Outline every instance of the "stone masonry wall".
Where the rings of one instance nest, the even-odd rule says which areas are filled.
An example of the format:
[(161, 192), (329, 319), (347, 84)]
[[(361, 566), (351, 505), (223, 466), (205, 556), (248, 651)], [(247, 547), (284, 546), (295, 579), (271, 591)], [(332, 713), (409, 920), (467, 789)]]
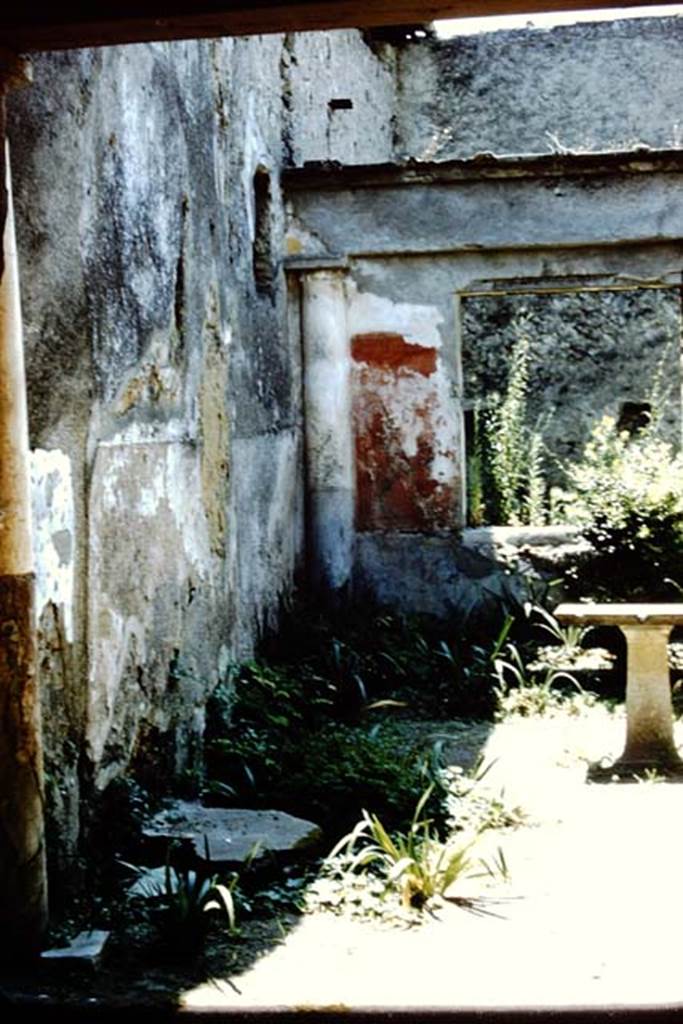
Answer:
[(397, 113), (398, 151), (416, 159), (449, 159), (489, 151), (498, 154), (621, 149), (679, 147), (683, 142), (683, 19), (672, 17), (581, 24), (545, 29), (505, 31), (419, 43), (400, 49)]

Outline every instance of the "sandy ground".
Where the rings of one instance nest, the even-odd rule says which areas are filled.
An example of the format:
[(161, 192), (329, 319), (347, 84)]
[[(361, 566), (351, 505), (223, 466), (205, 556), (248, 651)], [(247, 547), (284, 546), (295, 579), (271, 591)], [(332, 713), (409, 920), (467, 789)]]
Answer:
[[(679, 924), (682, 920), (683, 786), (652, 783), (625, 785), (586, 785), (586, 763), (622, 750), (626, 722), (597, 708), (585, 717), (508, 721), (496, 727), (487, 740), (486, 760), (497, 759), (486, 780), (493, 789), (504, 787), (509, 801), (523, 805), (531, 823), (513, 832), (489, 834), (488, 844), (502, 846), (510, 869), (510, 882), (496, 882), (485, 894), (501, 901), (493, 907), (502, 917), (477, 916), (451, 905), (418, 929), (389, 929), (322, 913), (306, 916), (283, 943), (229, 983), (216, 979), (184, 994), (183, 1005), (193, 1009), (425, 1007), (566, 1006), (683, 1002), (683, 974), (680, 967)], [(683, 729), (676, 740), (683, 745)]]

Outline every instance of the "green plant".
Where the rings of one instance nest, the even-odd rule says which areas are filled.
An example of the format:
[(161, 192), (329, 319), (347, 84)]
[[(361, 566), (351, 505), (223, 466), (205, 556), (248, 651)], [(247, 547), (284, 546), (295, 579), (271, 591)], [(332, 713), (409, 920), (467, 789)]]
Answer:
[(525, 521), (534, 525), (543, 525), (547, 518), (547, 487), (544, 470), (544, 462), (545, 448), (539, 428), (528, 432), (528, 462), (526, 482), (525, 509)]
[[(496, 693), (498, 705), (496, 718), (500, 719), (514, 715), (525, 717), (536, 715), (551, 715), (558, 712), (567, 712), (578, 715), (585, 707), (594, 705), (597, 697), (583, 689), (571, 673), (559, 669), (526, 663), (519, 649), (515, 644), (509, 643), (506, 648), (506, 657), (497, 659), (496, 670), (498, 681)], [(574, 693), (567, 694), (567, 687)]]
[[(287, 761), (287, 773), (277, 788), (282, 804), (311, 818), (336, 835), (350, 827), (364, 806), (375, 806), (392, 827), (401, 827), (409, 820), (414, 804), (430, 775), (429, 753), (421, 743), (407, 742), (398, 722), (381, 721), (367, 727), (331, 726), (299, 739), (296, 749), (292, 748)], [(439, 815), (438, 803), (435, 796), (431, 810), (434, 815)]]
[(419, 744), (407, 743), (399, 724), (382, 717), (379, 721), (353, 725), (330, 721), (316, 728), (293, 730), (290, 734), (264, 729), (236, 730), (232, 736), (214, 742), (210, 754), (213, 778), (229, 785), (227, 802), (281, 809), (312, 820), (334, 835), (342, 835), (356, 821), (363, 806), (375, 806), (395, 827), (404, 824), (410, 817), (415, 801), (425, 785), (425, 752)]
[(594, 673), (604, 672), (612, 669), (615, 661), (615, 655), (602, 647), (584, 648), (583, 641), (595, 627), (576, 624), (563, 625), (549, 611), (538, 605), (530, 605), (528, 611), (528, 615), (535, 628), (549, 635), (555, 643), (548, 645), (542, 645), (537, 648), (534, 660), (529, 662), (526, 667), (529, 672), (536, 673), (552, 670), (566, 671), (572, 673), (580, 671)]
[[(368, 700), (368, 692), (362, 676), (362, 658), (351, 645), (334, 636), (331, 641), (329, 659), (331, 666), (330, 674), (338, 694), (345, 696), (347, 702), (358, 709)], [(346, 689), (351, 690), (351, 694), (344, 694)]]
[(323, 621), (310, 612), (310, 629), (302, 630), (303, 610), (290, 628), (284, 629), (280, 648), (269, 640), (269, 661), (261, 658), (233, 671), (234, 695), (230, 696), (231, 721), (223, 713), (226, 702), (218, 693), (215, 713), (208, 709), (205, 796), (214, 803), (274, 807), (307, 817), (340, 836), (349, 830), (364, 806), (372, 806), (392, 828), (405, 827), (425, 783), (424, 751), (406, 742), (399, 726), (407, 712), (413, 717), (472, 716), (491, 719), (494, 709), (495, 660), (511, 628), (513, 617), (506, 617), (492, 640), (481, 630), (481, 641), (457, 625), (445, 641), (443, 625), (427, 619), (376, 612)]
[(165, 865), (161, 868), (147, 868), (121, 861), (121, 865), (135, 873), (137, 880), (131, 892), (131, 896), (155, 902), (159, 911), (159, 923), (163, 943), (180, 951), (196, 948), (205, 936), (210, 917), (216, 915), (227, 922), (229, 932), (234, 933), (236, 929), (236, 907), (235, 894), (239, 881), (238, 873), (233, 873), (227, 884), (220, 881), (217, 875), (172, 864), (172, 848), (169, 848)]
[(499, 631), (489, 647), (473, 646), (472, 651), (471, 671), (479, 676), (488, 676), (495, 665), (498, 658), (506, 643), (515, 620), (513, 615), (507, 614), (504, 619)]
[(671, 445), (656, 436), (656, 423), (633, 434), (618, 431), (614, 420), (606, 415), (595, 426), (579, 463), (567, 467), (568, 491), (564, 498), (565, 518), (579, 525), (592, 550), (579, 567), (578, 572), (582, 595), (605, 598), (625, 596), (631, 599), (661, 600), (671, 596), (677, 580), (683, 579), (683, 455), (675, 453)]
[(476, 527), (481, 525), (485, 522), (486, 514), (485, 492), (486, 482), (486, 467), (485, 440), (483, 436), (483, 419), (481, 409), (478, 402), (472, 412), (472, 428), (468, 446), (466, 479), (467, 483), (467, 505), (469, 525)]
[(254, 902), (260, 913), (272, 916), (292, 913), (299, 914), (303, 912), (305, 908), (306, 889), (312, 880), (310, 868), (305, 874), (287, 877), (283, 880), (271, 882), (266, 888), (260, 888), (254, 895)]
[(236, 684), (235, 711), (243, 719), (253, 719), (273, 729), (287, 730), (312, 721), (332, 706), (334, 698), (332, 685), (325, 679), (290, 666), (254, 660), (235, 671)]
[(452, 702), (451, 707), (459, 704), (479, 717), (490, 718), (494, 705), (494, 690), (491, 683), (496, 679), (496, 663), (514, 624), (514, 616), (506, 614), (498, 632), (492, 641), (486, 644), (465, 642), (464, 638), (451, 643), (441, 640), (436, 649), (436, 653), (449, 667), (452, 673), (451, 687), (461, 700)]
[(201, 929), (206, 914), (216, 913), (227, 921), (230, 931), (234, 933), (236, 925), (235, 905), (233, 892), (239, 878), (235, 874), (228, 885), (219, 882), (217, 876), (203, 876), (198, 872), (187, 869), (170, 868), (167, 864), (167, 880), (165, 886), (165, 897), (168, 902), (168, 910), (171, 927), (179, 929)]
[(645, 785), (656, 785), (666, 783), (668, 780), (666, 775), (661, 773), (655, 768), (648, 768), (644, 770), (642, 775), (636, 774), (634, 776), (635, 780), (640, 784)]
[(464, 877), (472, 877), (474, 862), (471, 854), (477, 836), (464, 842), (461, 838), (444, 843), (440, 841), (434, 831), (431, 820), (421, 817), (435, 787), (430, 785), (419, 799), (409, 826), (405, 832), (390, 833), (377, 815), (363, 811), (361, 819), (347, 836), (343, 837), (330, 853), (326, 863), (328, 872), (340, 876), (343, 883), (350, 876), (369, 874), (373, 893), (383, 898), (389, 893), (399, 896), (402, 908), (420, 911), (435, 898), (450, 900), (449, 890), (454, 883)]
[(516, 338), (511, 353), (506, 391), (502, 399), (488, 410), (484, 423), (485, 459), (493, 491), (488, 503), (490, 521), (510, 525), (545, 522), (545, 496), (546, 488), (543, 463), (544, 449), (540, 428), (531, 429), (527, 423), (528, 373), (530, 339), (524, 321), (517, 326)]
[(535, 616), (543, 621), (536, 624), (554, 639), (561, 650), (565, 654), (572, 654), (580, 649), (583, 641), (593, 628), (592, 626), (584, 626), (577, 624), (561, 624), (556, 617), (546, 609), (539, 605), (530, 605), (527, 612), (528, 617)]
[(618, 431), (615, 420), (609, 416), (603, 416), (595, 425), (580, 461), (566, 468), (572, 502), (568, 507), (572, 520), (580, 524), (591, 524), (602, 517), (614, 527), (625, 526), (633, 512), (681, 512), (683, 499), (683, 457), (674, 453), (671, 445), (657, 437), (654, 427), (643, 429), (634, 435), (626, 431)]
[(447, 827), (453, 832), (473, 832), (480, 833), (489, 829), (516, 828), (526, 821), (526, 814), (520, 806), (510, 804), (506, 799), (504, 789), (493, 791), (484, 782), (495, 762), (485, 763), (481, 754), (470, 770), (466, 771), (459, 765), (446, 765), (441, 770), (440, 779), (444, 792), (444, 800), (447, 812)]

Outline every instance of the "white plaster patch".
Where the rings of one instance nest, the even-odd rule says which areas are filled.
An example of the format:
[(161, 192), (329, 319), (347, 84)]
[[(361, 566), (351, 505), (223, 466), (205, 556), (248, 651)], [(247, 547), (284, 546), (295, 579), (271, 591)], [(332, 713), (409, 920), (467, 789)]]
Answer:
[[(297, 464), (299, 444), (298, 436), (293, 432), (283, 433), (280, 443), (280, 450), (272, 493), (272, 499), (268, 512), (268, 530), (269, 546), (279, 537), (281, 545), (283, 534), (288, 533), (290, 537), (293, 533), (289, 519), (291, 512), (296, 506), (296, 490), (299, 485), (299, 477), (297, 471)], [(291, 550), (287, 552), (293, 563), (295, 552)]]
[(227, 676), (232, 660), (232, 655), (230, 649), (225, 645), (221, 645), (218, 655), (218, 665), (217, 669), (219, 682), (224, 680)]
[(70, 643), (73, 639), (73, 606), (75, 539), (75, 527), (71, 463), (69, 457), (60, 450), (37, 449), (31, 452), (32, 531), (35, 556), (36, 596), (37, 618), (50, 601), (61, 610), (66, 637)]
[(100, 687), (91, 686), (89, 693), (89, 723), (88, 738), (96, 762), (102, 756), (108, 736), (121, 677), (132, 648), (140, 663), (144, 663), (146, 656), (145, 629), (139, 619), (133, 615), (123, 616), (101, 602), (95, 627), (98, 640), (96, 651), (98, 672), (97, 677)]
[(352, 281), (347, 283), (348, 307), (348, 325), (350, 335), (378, 332), (399, 333), (408, 343), (436, 349), (441, 349), (442, 341), (439, 326), (445, 322), (443, 313), (437, 306), (394, 302), (390, 299), (370, 293), (358, 291), (357, 287)]
[(249, 515), (240, 514), (234, 524), (236, 571), (235, 589), (237, 620), (235, 635), (235, 650), (238, 657), (248, 656), (253, 648), (254, 622), (262, 626), (271, 611), (277, 608), (280, 595), (290, 587), (300, 552), (303, 531), (300, 498), (300, 439), (297, 429), (271, 435), (233, 439), (233, 475), (232, 508), (239, 511), (250, 509)]
[[(149, 694), (154, 694), (155, 712), (164, 713), (159, 701), (167, 681), (166, 667), (182, 630), (182, 612), (178, 600), (169, 599), (167, 591), (184, 592), (186, 581), (204, 582), (215, 568), (201, 496), (200, 462), (197, 447), (188, 444), (156, 441), (150, 444), (108, 445), (98, 447), (91, 489), (89, 592), (89, 649), (90, 671), (87, 738), (91, 756), (97, 766), (97, 785), (104, 785), (119, 766), (99, 767), (113, 729), (121, 729), (119, 704), (122, 681), (131, 675), (131, 665), (142, 666), (146, 675), (145, 689), (140, 689), (140, 705), (125, 724), (125, 734), (116, 738), (126, 758), (125, 746), (134, 735), (135, 723), (148, 714)], [(163, 627), (158, 619), (163, 608)], [(130, 708), (130, 695), (124, 696)]]
[(206, 516), (201, 498), (202, 490), (200, 463), (196, 450), (185, 445), (174, 444), (168, 446), (166, 450), (164, 482), (165, 492), (186, 557), (196, 570), (201, 579), (208, 574), (211, 547)]
[(244, 158), (242, 176), (242, 182), (244, 193), (246, 199), (245, 210), (247, 217), (250, 240), (253, 244), (255, 237), (255, 215), (253, 179), (256, 170), (260, 167), (271, 170), (272, 162), (260, 130), (255, 93), (249, 95), (248, 111), (245, 123)]
[(210, 549), (206, 520), (198, 501), (201, 491), (199, 461), (194, 457), (195, 447), (192, 441), (185, 438), (176, 438), (144, 440), (145, 430), (135, 432), (139, 440), (127, 443), (111, 440), (98, 446), (109, 451), (108, 470), (100, 482), (103, 511), (112, 512), (121, 509), (121, 480), (130, 474), (138, 483), (136, 505), (128, 511), (131, 518), (153, 519), (166, 508), (170, 510), (182, 541), (182, 548), (188, 560), (200, 571)]

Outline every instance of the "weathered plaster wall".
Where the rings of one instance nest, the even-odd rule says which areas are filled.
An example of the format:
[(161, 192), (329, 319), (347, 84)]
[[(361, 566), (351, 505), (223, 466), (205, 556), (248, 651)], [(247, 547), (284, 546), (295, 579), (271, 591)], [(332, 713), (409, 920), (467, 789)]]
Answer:
[(683, 142), (683, 122), (680, 111), (683, 104), (683, 19), (671, 17), (582, 24), (545, 29), (505, 31), (417, 44), (400, 49), (397, 112), (398, 152), (419, 159), (448, 159), (488, 151), (496, 153), (541, 153), (566, 150), (595, 151), (649, 146), (655, 148), (679, 147)]
[[(509, 584), (488, 556), (458, 544), (465, 520), (464, 487), (463, 411), (472, 398), (464, 388), (460, 347), (468, 342), (461, 320), (461, 293), (526, 284), (613, 283), (645, 282), (679, 286), (682, 263), (680, 181), (683, 164), (678, 157), (647, 173), (646, 166), (614, 168), (611, 176), (600, 165), (585, 175), (554, 163), (536, 165), (527, 178), (517, 162), (508, 169), (480, 166), (384, 172), (375, 168), (341, 177), (330, 171), (326, 183), (315, 171), (310, 189), (302, 187), (306, 176), (291, 175), (292, 232), (306, 244), (310, 261), (344, 261), (347, 268), (348, 345), (353, 364), (357, 496), (354, 582), (357, 590), (403, 609), (441, 613), (494, 603)], [(634, 330), (634, 351), (649, 344), (642, 331)], [(654, 382), (641, 373), (639, 383), (648, 389)], [(658, 362), (655, 352), (646, 367), (653, 372)], [(670, 361), (668, 377), (678, 377), (676, 366)], [(551, 359), (550, 342), (542, 351)], [(656, 312), (646, 322), (654, 327)]]
[[(134, 767), (157, 780), (198, 767), (206, 697), (233, 661), (251, 653), (262, 629), (273, 622), (301, 567), (304, 540), (301, 341), (296, 318), (289, 313), (282, 261), (284, 220), (279, 179), (282, 161), (348, 152), (351, 130), (370, 141), (354, 144), (358, 160), (390, 151), (393, 84), (390, 73), (354, 31), (328, 36), (270, 37), (115, 48), (35, 57), (33, 87), (11, 99), (9, 133), (12, 146), (26, 332), (31, 441), (34, 448), (34, 508), (52, 867), (65, 871), (76, 852), (81, 800)], [(329, 106), (333, 98), (352, 99), (353, 108)]]
[(287, 114), (285, 139), (288, 149), (288, 163), (302, 166), (306, 161), (333, 160), (345, 165), (379, 162), (393, 158), (396, 108), (395, 49), (381, 45), (372, 50), (356, 31), (320, 34), (300, 33), (287, 37), (282, 62), (284, 96)]

